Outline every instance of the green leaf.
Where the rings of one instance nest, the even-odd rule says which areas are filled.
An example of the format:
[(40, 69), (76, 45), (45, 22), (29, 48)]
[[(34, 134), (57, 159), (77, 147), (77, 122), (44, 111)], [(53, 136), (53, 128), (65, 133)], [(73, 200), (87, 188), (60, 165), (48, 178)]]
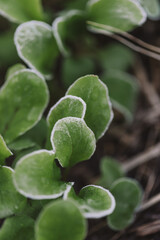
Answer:
[(14, 43), (13, 39), (14, 33), (14, 27), (12, 30), (12, 28), (6, 31), (1, 33), (0, 36), (0, 68), (1, 70), (4, 67), (9, 66), (17, 62), (18, 61), (18, 57)]
[(5, 161), (5, 159), (12, 155), (12, 153), (7, 146), (2, 136), (0, 134), (0, 165), (4, 165)]
[(108, 45), (106, 46), (108, 47), (102, 49), (99, 54), (99, 59), (100, 63), (104, 70), (108, 70), (112, 69), (124, 71), (128, 70), (129, 67), (133, 66), (134, 60), (134, 53), (129, 48), (118, 43), (112, 43)]
[(46, 83), (42, 78), (33, 71), (25, 69), (27, 70), (22, 70), (16, 73), (10, 78), (4, 84), (0, 91), (0, 132), (3, 136), (6, 142), (9, 143), (16, 139), (19, 136), (23, 134), (30, 129), (39, 121), (48, 102), (48, 95), (49, 95)]
[(72, 1), (66, 2), (66, 5), (67, 9), (75, 9), (84, 10), (86, 7), (86, 3), (87, 5), (88, 0), (84, 0), (78, 1), (80, 0), (76, 0)]
[(88, 4), (88, 20), (91, 22), (99, 24), (99, 27), (103, 29), (106, 27), (104, 26), (109, 26), (121, 31), (129, 31), (133, 30), (136, 26), (142, 25), (145, 22), (146, 18), (146, 14), (144, 10), (141, 6), (138, 1), (134, 0), (90, 0)]
[(159, 0), (139, 0), (142, 5), (147, 13), (148, 17), (151, 19), (155, 20), (159, 20), (160, 16), (160, 4)]
[(58, 54), (58, 50), (55, 39), (54, 38), (52, 32), (52, 28), (47, 24), (43, 22), (35, 21), (30, 21), (20, 25), (17, 29), (15, 33), (14, 39), (17, 50), (19, 56), (30, 68), (34, 69), (40, 73), (46, 77), (44, 78), (50, 79), (53, 67), (53, 63)]
[(8, 167), (0, 167), (0, 219), (3, 218), (4, 218), (19, 212), (23, 209), (26, 203), (26, 199), (17, 192), (15, 188), (13, 183), (12, 176), (14, 172), (13, 169), (12, 169)]
[(52, 151), (43, 150), (39, 150), (27, 155), (20, 159), (16, 165), (15, 170), (14, 176), (13, 177), (16, 188), (21, 194), (32, 199), (52, 199), (60, 197), (64, 192), (67, 188), (69, 186), (65, 183), (61, 181), (61, 177), (60, 170), (56, 165), (55, 160), (54, 162), (55, 157), (55, 153)]
[[(82, 26), (85, 24), (84, 13), (83, 11), (77, 10), (72, 10), (65, 13), (61, 16), (55, 19), (52, 25), (53, 33), (55, 37), (56, 41), (60, 51), (64, 56), (68, 56), (69, 52), (68, 48), (65, 45), (66, 40), (72, 38), (81, 32), (84, 27)], [(75, 27), (73, 26), (77, 26)], [(78, 29), (77, 27), (78, 26)]]
[(62, 64), (62, 80), (64, 85), (68, 88), (75, 80), (76, 79), (87, 74), (94, 73), (95, 69), (95, 65), (92, 59), (87, 56), (83, 56), (81, 57), (76, 57), (64, 58)]
[(103, 81), (105, 82), (109, 90), (109, 95), (114, 108), (116, 109), (124, 115), (127, 121), (129, 121), (129, 122), (133, 120), (138, 94), (138, 89), (139, 87), (137, 82), (135, 78), (132, 76), (126, 73), (114, 70), (112, 71), (108, 71), (106, 75), (105, 73), (102, 77)]
[(56, 157), (59, 161), (62, 167), (70, 167), (81, 161), (87, 160), (91, 157), (95, 150), (96, 144), (94, 133), (90, 130), (86, 124), (83, 119), (72, 117), (68, 117), (60, 120), (56, 123), (51, 134), (51, 140), (52, 146), (56, 154)]
[(7, 71), (6, 75), (6, 79), (8, 79), (14, 75), (16, 73), (21, 70), (26, 69), (26, 68), (23, 64), (17, 63), (19, 64), (16, 64), (10, 67)]
[(94, 133), (96, 137), (96, 139), (98, 139), (104, 135), (110, 124), (112, 120), (113, 116), (113, 114), (110, 101), (108, 94), (108, 90), (105, 84), (95, 75), (86, 75), (86, 76), (79, 78), (76, 82), (71, 85), (66, 94), (67, 95), (72, 95), (80, 97), (86, 102), (87, 107), (86, 114), (84, 119), (88, 126)]
[(11, 217), (7, 219), (6, 219), (2, 226), (0, 230), (0, 239), (3, 240), (34, 240), (34, 221), (32, 218), (25, 216), (13, 216), (15, 217)]
[(73, 96), (66, 96), (62, 98), (51, 108), (47, 117), (47, 121), (49, 126), (49, 132), (50, 134), (56, 122), (61, 119), (67, 117), (71, 117), (84, 118), (86, 110), (86, 105), (84, 101), (81, 98)]
[(33, 147), (36, 145), (31, 139), (25, 137), (25, 136), (21, 136), (14, 141), (9, 144), (9, 148), (14, 151), (19, 151)]
[(41, 0), (5, 0), (0, 0), (0, 15), (1, 15), (14, 22), (19, 23), (31, 20), (43, 20), (44, 18), (41, 4)]
[(121, 230), (125, 228), (131, 224), (133, 222), (134, 218), (134, 213), (136, 209), (140, 203), (142, 198), (142, 191), (140, 186), (138, 182), (134, 180), (127, 178), (122, 178), (114, 182), (111, 188), (111, 192), (115, 198), (116, 202), (116, 207), (114, 212), (109, 216), (108, 217), (108, 223), (110, 227), (114, 230)]
[(36, 224), (35, 231), (36, 240), (63, 240), (61, 239), (69, 240), (73, 239), (74, 240), (84, 240), (86, 235), (86, 230), (87, 226), (86, 221), (78, 208), (73, 202), (69, 201), (57, 200), (59, 201), (57, 201), (46, 206), (42, 212), (41, 213), (38, 219)]
[(115, 202), (114, 198), (110, 192), (106, 189), (99, 186), (92, 185), (88, 185), (81, 189), (78, 196), (77, 197), (72, 187), (68, 188), (64, 195), (64, 200), (68, 199), (72, 199), (76, 201), (76, 202), (79, 206), (83, 214), (86, 218), (101, 218), (105, 216), (110, 215), (114, 210), (115, 206)]
[(125, 176), (121, 166), (117, 161), (109, 157), (106, 157), (102, 158), (100, 165), (101, 174), (101, 178), (99, 184), (102, 185), (102, 186), (110, 189), (112, 184), (118, 179), (123, 177)]

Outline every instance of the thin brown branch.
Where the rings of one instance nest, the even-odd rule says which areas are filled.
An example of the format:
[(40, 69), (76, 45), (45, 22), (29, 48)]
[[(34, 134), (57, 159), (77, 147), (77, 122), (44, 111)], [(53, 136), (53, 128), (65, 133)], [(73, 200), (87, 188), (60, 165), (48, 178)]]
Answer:
[(125, 163), (123, 164), (123, 168), (125, 172), (127, 172), (139, 166), (140, 165), (145, 163), (151, 160), (152, 159), (157, 157), (160, 156), (160, 143), (157, 144), (144, 152), (140, 154), (135, 157), (132, 158)]
[(141, 205), (139, 209), (138, 208), (138, 212), (141, 212), (153, 206), (159, 202), (160, 202), (160, 193), (158, 194), (147, 201)]

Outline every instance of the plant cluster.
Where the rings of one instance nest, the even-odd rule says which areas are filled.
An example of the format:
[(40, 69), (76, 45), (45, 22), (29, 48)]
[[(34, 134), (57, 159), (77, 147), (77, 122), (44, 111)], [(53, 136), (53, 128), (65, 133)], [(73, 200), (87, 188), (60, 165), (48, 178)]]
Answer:
[[(113, 116), (111, 101), (114, 107), (120, 110), (128, 121), (132, 120), (138, 88), (132, 77), (126, 73), (127, 68), (133, 63), (132, 53), (122, 46), (116, 45), (109, 49), (99, 51), (98, 55), (103, 71), (102, 77), (104, 84), (96, 75), (87, 74), (95, 68), (94, 62), (89, 56), (75, 57), (70, 46), (80, 44), (77, 39), (82, 35), (87, 48), (91, 42), (93, 52), (95, 46), (94, 40), (86, 31), (111, 34), (121, 32), (130, 31), (146, 21), (146, 10), (151, 18), (160, 13), (152, 11), (152, 15), (149, 11), (150, 7), (147, 1), (129, 0), (110, 0), (70, 1), (54, 20), (51, 27), (50, 23), (51, 15), (43, 12), (40, 0), (0, 0), (0, 14), (16, 24), (20, 24), (14, 34), (14, 41), (18, 55), (29, 68), (22, 64), (16, 64), (8, 69), (5, 81), (0, 90), (0, 219), (5, 219), (0, 231), (0, 239), (5, 240), (13, 239), (48, 240), (84, 240), (87, 233), (87, 225), (86, 218), (96, 218), (107, 217), (108, 225), (115, 230), (120, 230), (128, 226), (133, 220), (135, 212), (141, 201), (142, 197), (141, 186), (134, 180), (126, 178), (122, 169), (113, 159), (104, 159), (101, 166), (102, 172), (102, 177), (99, 181), (99, 185), (89, 185), (82, 188), (78, 194), (74, 191), (74, 183), (67, 180), (67, 172), (77, 163), (90, 159), (96, 148), (96, 143), (106, 132), (112, 120)], [(48, 86), (53, 77), (53, 67), (60, 53), (64, 57), (62, 67), (62, 77), (65, 87), (69, 87), (64, 97), (51, 107), (48, 113), (44, 112), (50, 101), (50, 95)], [(115, 60), (114, 53), (117, 58), (117, 51), (126, 55), (124, 61)], [(13, 33), (15, 26), (11, 27), (9, 38)], [(77, 71), (80, 76), (73, 84)], [(107, 85), (109, 88), (110, 97), (109, 98)], [(12, 163), (7, 165), (10, 158)], [(109, 56), (113, 56), (112, 62)]]

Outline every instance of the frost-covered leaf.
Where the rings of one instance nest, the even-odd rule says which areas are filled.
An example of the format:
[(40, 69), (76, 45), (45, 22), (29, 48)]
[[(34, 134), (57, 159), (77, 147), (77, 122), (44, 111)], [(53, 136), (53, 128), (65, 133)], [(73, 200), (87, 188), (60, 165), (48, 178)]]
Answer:
[(81, 189), (78, 195), (78, 197), (75, 193), (73, 188), (72, 187), (68, 188), (64, 195), (64, 199), (71, 199), (76, 201), (76, 202), (79, 206), (83, 214), (86, 218), (101, 218), (105, 216), (110, 215), (114, 210), (115, 206), (115, 202), (114, 198), (110, 192), (106, 189), (99, 186), (92, 185), (88, 185)]
[(160, 16), (160, 4), (159, 0), (139, 0), (142, 5), (147, 13), (148, 17), (151, 19), (155, 20), (159, 20)]
[(45, 108), (48, 102), (48, 95), (49, 95), (46, 83), (42, 78), (33, 71), (29, 70), (21, 70), (15, 74), (10, 78), (6, 82), (2, 87), (0, 91), (0, 132), (3, 136), (6, 142), (8, 143), (14, 140), (19, 136), (23, 134), (28, 130), (32, 128), (40, 119)]
[(47, 117), (47, 121), (49, 126), (50, 134), (56, 122), (61, 119), (67, 117), (71, 117), (84, 118), (86, 110), (86, 105), (84, 101), (81, 98), (73, 96), (66, 96), (62, 98), (51, 108)]
[(14, 22), (19, 23), (31, 20), (43, 20), (44, 18), (41, 4), (41, 0), (0, 0), (0, 15), (1, 15)]
[(0, 230), (0, 239), (3, 240), (34, 240), (34, 220), (31, 218), (27, 216), (13, 216), (15, 217), (11, 217), (5, 220)]
[[(84, 14), (84, 12), (79, 10), (72, 10), (65, 13), (61, 16), (55, 19), (52, 26), (53, 32), (54, 35), (58, 46), (61, 53), (65, 56), (69, 54), (69, 51), (65, 44), (66, 40), (67, 40), (76, 36), (81, 32), (85, 23)], [(77, 27), (78, 25), (78, 29)]]
[(126, 73), (119, 71), (114, 70), (112, 71), (108, 71), (106, 75), (105, 73), (102, 77), (103, 81), (105, 82), (107, 86), (109, 91), (109, 95), (114, 108), (116, 109), (124, 115), (127, 121), (131, 121), (133, 120), (133, 116), (135, 109), (137, 100), (138, 88), (138, 84), (135, 78), (132, 76)]
[(56, 154), (56, 157), (60, 163), (62, 167), (70, 167), (81, 161), (87, 160), (91, 157), (94, 152), (96, 147), (96, 143), (94, 133), (88, 127), (83, 119), (74, 117), (67, 117), (58, 121), (55, 125), (52, 131), (51, 136), (51, 143), (54, 150)]
[[(105, 26), (113, 27), (114, 28), (121, 31), (128, 31), (133, 30), (136, 26), (141, 25), (145, 22), (146, 18), (146, 13), (137, 0), (90, 0), (88, 4), (88, 20), (90, 21), (90, 25), (96, 28), (96, 26), (94, 23), (98, 23), (97, 28), (104, 29), (105, 29)], [(92, 24), (93, 21), (93, 25)]]
[(99, 53), (99, 59), (100, 63), (104, 70), (108, 70), (112, 69), (124, 71), (128, 70), (128, 68), (132, 66), (134, 62), (134, 53), (127, 47), (121, 44), (117, 43), (112, 43), (108, 45), (107, 46), (106, 48), (102, 48)]
[(62, 80), (64, 85), (68, 88), (74, 81), (82, 76), (86, 75), (87, 74), (94, 73), (95, 69), (95, 65), (93, 60), (87, 56), (83, 56), (79, 57), (74, 57), (64, 58), (62, 64)]
[(52, 199), (60, 197), (64, 192), (67, 188), (69, 186), (65, 183), (61, 181), (61, 177), (60, 170), (56, 165), (55, 160), (54, 162), (55, 156), (54, 152), (50, 151), (43, 150), (39, 150), (27, 155), (20, 159), (16, 165), (15, 170), (14, 176), (13, 177), (16, 188), (21, 194), (32, 199)]
[(72, 95), (80, 97), (84, 100), (87, 106), (86, 114), (84, 119), (88, 126), (94, 133), (96, 137), (96, 139), (98, 139), (103, 136), (105, 132), (108, 128), (113, 117), (113, 114), (110, 101), (108, 94), (108, 90), (105, 84), (95, 75), (87, 75), (85, 76), (80, 78), (71, 85), (66, 94), (67, 95)]
[(9, 79), (11, 77), (17, 72), (21, 70), (26, 69), (26, 68), (23, 64), (17, 63), (19, 64), (16, 64), (10, 67), (7, 71), (6, 75), (6, 79)]
[(122, 178), (114, 182), (111, 188), (111, 192), (115, 198), (116, 202), (116, 207), (113, 213), (109, 216), (108, 217), (108, 223), (111, 228), (115, 230), (121, 230), (125, 228), (133, 222), (134, 218), (134, 213), (136, 209), (140, 203), (142, 198), (142, 191), (137, 181), (127, 178)]
[(37, 21), (30, 21), (20, 25), (17, 29), (15, 33), (14, 39), (17, 50), (19, 56), (30, 68), (34, 69), (43, 75), (48, 79), (51, 77), (51, 74), (55, 58), (57, 57), (58, 51), (57, 45), (52, 33), (52, 27), (47, 24), (43, 22)]
[(14, 170), (8, 167), (0, 167), (0, 219), (3, 218), (4, 218), (19, 212), (23, 209), (26, 203), (26, 199), (18, 193), (14, 186), (12, 178)]
[(69, 240), (73, 239), (74, 240), (84, 240), (86, 235), (86, 230), (87, 226), (85, 218), (84, 218), (79, 209), (73, 202), (69, 201), (57, 200), (59, 201), (57, 201), (46, 206), (42, 212), (41, 213), (38, 219), (36, 224), (35, 231), (36, 240), (63, 240), (61, 239)]
[(12, 155), (12, 153), (7, 146), (2, 136), (0, 134), (0, 165), (4, 165), (5, 159)]
[(100, 166), (101, 174), (101, 178), (99, 182), (100, 186), (101, 184), (102, 186), (110, 189), (112, 184), (118, 179), (124, 177), (124, 173), (120, 164), (121, 163), (119, 163), (113, 159), (109, 157), (104, 157), (101, 161)]

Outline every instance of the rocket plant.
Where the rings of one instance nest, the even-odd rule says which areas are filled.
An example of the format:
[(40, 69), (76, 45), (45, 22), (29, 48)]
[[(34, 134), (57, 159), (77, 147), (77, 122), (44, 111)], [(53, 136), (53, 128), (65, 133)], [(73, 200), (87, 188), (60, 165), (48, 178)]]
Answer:
[[(111, 35), (113, 31), (130, 31), (146, 21), (146, 12), (138, 0), (106, 0), (74, 1), (67, 5), (65, 11), (60, 13), (54, 20), (51, 26), (48, 22), (50, 17), (44, 13), (40, 0), (25, 1), (19, 0), (0, 0), (0, 14), (10, 20), (19, 25), (14, 34), (14, 41), (18, 55), (27, 66), (20, 64), (16, 64), (8, 69), (5, 81), (0, 90), (0, 219), (4, 219), (0, 232), (0, 239), (5, 240), (25, 239), (36, 240), (83, 240), (87, 235), (87, 224), (86, 219), (107, 217), (109, 226), (113, 229), (118, 230), (125, 228), (132, 222), (134, 212), (141, 200), (141, 189), (136, 181), (124, 178), (122, 170), (116, 169), (116, 176), (107, 181), (107, 185), (101, 182), (102, 186), (94, 185), (85, 186), (77, 193), (74, 188), (74, 182), (69, 182), (66, 174), (77, 163), (90, 159), (96, 150), (96, 143), (106, 132), (113, 118), (112, 103), (120, 108), (128, 120), (132, 118), (133, 103), (137, 92), (137, 87), (133, 84), (128, 84), (128, 75), (118, 75), (118, 82), (112, 74), (102, 76), (104, 83), (95, 74), (89, 74), (79, 78), (69, 87), (65, 95), (56, 104), (46, 111), (49, 102), (52, 97), (49, 93), (48, 81), (53, 79), (53, 67), (58, 55), (62, 54), (66, 59), (72, 54), (68, 42), (77, 41), (79, 34), (85, 34), (86, 30), (93, 32), (107, 30)], [(114, 85), (116, 81), (123, 90), (119, 95), (114, 93)], [(127, 100), (121, 101), (125, 89), (129, 89), (130, 94), (126, 95)], [(109, 169), (105, 177), (110, 175), (110, 163), (105, 163), (105, 169)], [(107, 82), (112, 90), (111, 100), (108, 93)], [(111, 167), (116, 168), (112, 160)]]

